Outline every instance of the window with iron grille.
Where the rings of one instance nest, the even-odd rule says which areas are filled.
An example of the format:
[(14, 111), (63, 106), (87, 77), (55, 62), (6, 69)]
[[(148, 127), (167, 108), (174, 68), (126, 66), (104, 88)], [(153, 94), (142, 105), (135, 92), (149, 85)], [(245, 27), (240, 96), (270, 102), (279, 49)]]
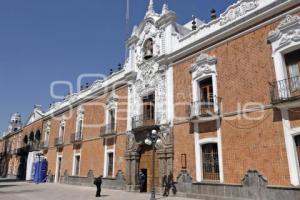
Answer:
[(202, 154), (203, 172), (203, 179), (206, 180), (218, 180), (220, 179), (219, 170), (219, 164), (218, 149), (217, 144), (206, 144), (202, 146)]
[(299, 135), (295, 137), (296, 149), (298, 158), (299, 168), (300, 166), (300, 135)]

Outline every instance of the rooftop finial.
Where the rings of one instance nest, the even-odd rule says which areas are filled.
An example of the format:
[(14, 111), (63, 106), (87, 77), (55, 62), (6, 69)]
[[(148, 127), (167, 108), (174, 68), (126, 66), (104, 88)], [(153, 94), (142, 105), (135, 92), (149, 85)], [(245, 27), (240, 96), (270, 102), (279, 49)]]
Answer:
[(166, 14), (169, 10), (168, 6), (166, 0), (164, 4), (163, 3), (162, 14)]
[(146, 15), (154, 13), (154, 4), (153, 0), (150, 0), (149, 2), (147, 14)]
[(193, 15), (192, 18), (193, 18), (192, 23), (192, 29), (193, 31), (197, 29), (196, 17)]

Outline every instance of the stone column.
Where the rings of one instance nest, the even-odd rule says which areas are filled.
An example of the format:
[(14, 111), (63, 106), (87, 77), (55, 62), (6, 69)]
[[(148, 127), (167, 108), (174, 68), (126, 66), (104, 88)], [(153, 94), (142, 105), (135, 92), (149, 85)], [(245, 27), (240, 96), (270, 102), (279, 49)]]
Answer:
[(137, 191), (139, 190), (138, 175), (139, 164), (140, 154), (137, 152), (128, 152), (126, 155), (126, 191)]
[(172, 173), (173, 167), (173, 149), (171, 148), (167, 148), (159, 150), (158, 149), (157, 153), (159, 165), (159, 186), (161, 189), (163, 182), (162, 184), (162, 180), (164, 176), (168, 176), (171, 171)]

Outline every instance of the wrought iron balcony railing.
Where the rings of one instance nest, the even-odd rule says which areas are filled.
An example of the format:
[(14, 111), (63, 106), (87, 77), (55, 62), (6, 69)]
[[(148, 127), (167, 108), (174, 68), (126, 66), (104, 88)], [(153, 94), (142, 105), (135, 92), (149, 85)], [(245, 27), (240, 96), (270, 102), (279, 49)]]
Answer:
[(100, 133), (100, 137), (115, 136), (117, 133), (116, 128), (116, 124), (108, 124), (106, 125), (102, 127), (101, 126)]
[(190, 113), (190, 117), (193, 118), (197, 117), (204, 118), (216, 116), (220, 115), (220, 106), (221, 98), (213, 96), (209, 101), (200, 101), (192, 102), (191, 107)]
[(70, 141), (72, 144), (77, 143), (83, 142), (81, 141), (83, 140), (82, 133), (80, 132), (78, 132), (71, 135), (71, 140)]
[(55, 137), (55, 142), (54, 143), (56, 147), (60, 147), (63, 146), (64, 143), (63, 138), (64, 137), (57, 137), (56, 139)]
[(297, 100), (295, 99), (300, 99), (300, 76), (296, 76), (290, 78), (270, 83), (271, 102), (272, 104), (276, 104), (288, 101)]
[(151, 127), (156, 125), (156, 118), (153, 114), (152, 116), (143, 114), (142, 115), (138, 115), (134, 117), (132, 117), (132, 129), (136, 129), (141, 128)]

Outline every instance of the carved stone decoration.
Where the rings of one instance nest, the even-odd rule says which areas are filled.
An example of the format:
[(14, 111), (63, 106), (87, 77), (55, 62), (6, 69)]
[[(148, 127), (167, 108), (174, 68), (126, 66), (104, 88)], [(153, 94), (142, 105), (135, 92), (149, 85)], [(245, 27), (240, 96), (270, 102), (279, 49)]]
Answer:
[(268, 183), (267, 179), (263, 176), (256, 170), (252, 170), (250, 169), (245, 176), (241, 181), (242, 185), (250, 187), (250, 186), (259, 187), (257, 188), (263, 187), (265, 188), (268, 184)]
[(181, 171), (177, 178), (177, 182), (180, 183), (192, 183), (192, 178), (189, 174), (187, 170), (181, 170)]
[(227, 24), (242, 16), (246, 15), (249, 12), (253, 10), (259, 6), (259, 4), (258, 0), (239, 0), (237, 3), (231, 6), (221, 15), (220, 24), (222, 26)]
[(127, 149), (128, 151), (132, 151), (136, 150), (136, 145), (135, 138), (134, 134), (130, 133), (128, 133), (127, 136)]
[(89, 179), (93, 179), (94, 177), (94, 175), (93, 170), (90, 169), (87, 174), (87, 176)]
[(300, 18), (299, 16), (295, 16), (287, 15), (280, 23), (278, 27), (274, 30), (270, 32), (268, 38), (268, 42), (274, 44), (273, 48), (273, 52), (285, 46), (289, 45), (293, 42), (299, 42), (300, 40)]
[(205, 74), (217, 73), (216, 72), (215, 66), (217, 62), (217, 59), (214, 57), (207, 54), (203, 54), (203, 53), (197, 57), (196, 61), (191, 67), (191, 73), (196, 74), (192, 76), (194, 77), (192, 78), (197, 78)]
[(117, 107), (117, 104), (118, 100), (119, 100), (117, 95), (113, 94), (109, 96), (108, 99), (107, 104), (106, 102), (107, 108), (107, 110), (113, 109)]

